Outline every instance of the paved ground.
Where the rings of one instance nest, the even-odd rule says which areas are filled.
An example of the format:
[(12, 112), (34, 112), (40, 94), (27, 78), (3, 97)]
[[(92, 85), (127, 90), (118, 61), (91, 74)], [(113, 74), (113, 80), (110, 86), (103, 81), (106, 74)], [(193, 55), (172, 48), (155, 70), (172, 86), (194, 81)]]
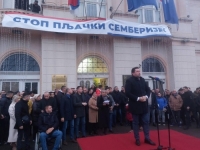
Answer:
[[(194, 126), (194, 122), (193, 124), (189, 130), (183, 130), (183, 128), (173, 126), (173, 127), (170, 128), (177, 131), (178, 131), (185, 134), (190, 135), (194, 137), (200, 138), (200, 131), (199, 127), (198, 130), (195, 125)], [(116, 126), (114, 129), (115, 133), (113, 134), (122, 133), (126, 133), (130, 131), (130, 127), (128, 126)], [(63, 150), (67, 150), (65, 149), (72, 150), (81, 150), (81, 149), (78, 144), (74, 143), (71, 143), (69, 141), (67, 146), (63, 146)], [(9, 145), (2, 145), (4, 146), (0, 146), (0, 150), (11, 150)], [(167, 126), (160, 126), (161, 131), (163, 129), (167, 129)], [(150, 126), (151, 131), (152, 130), (156, 130), (156, 127)], [(32, 149), (34, 149), (34, 144), (32, 141)]]

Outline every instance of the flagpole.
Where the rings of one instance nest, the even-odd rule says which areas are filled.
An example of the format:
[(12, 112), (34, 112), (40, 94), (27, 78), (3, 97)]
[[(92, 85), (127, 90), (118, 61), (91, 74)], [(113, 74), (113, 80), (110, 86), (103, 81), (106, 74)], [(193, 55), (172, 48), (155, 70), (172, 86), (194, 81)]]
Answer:
[(101, 2), (99, 14), (99, 19), (100, 17), (100, 15), (102, 6), (103, 0)]
[(122, 4), (123, 0), (121, 0), (121, 1), (114, 13), (113, 12), (110, 16), (111, 20), (117, 11), (120, 5)]

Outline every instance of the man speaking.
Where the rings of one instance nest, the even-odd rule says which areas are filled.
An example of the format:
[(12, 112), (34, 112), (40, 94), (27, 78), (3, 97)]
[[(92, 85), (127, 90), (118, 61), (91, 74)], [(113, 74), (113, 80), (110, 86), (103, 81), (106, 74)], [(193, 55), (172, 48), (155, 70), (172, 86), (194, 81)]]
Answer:
[(141, 77), (140, 70), (138, 67), (136, 67), (131, 70), (132, 75), (133, 76), (128, 79), (127, 79), (125, 88), (126, 94), (129, 99), (129, 109), (133, 116), (133, 124), (134, 136), (136, 140), (136, 145), (139, 146), (140, 146), (139, 127), (139, 120), (142, 120), (143, 129), (145, 137), (145, 138), (144, 142), (151, 145), (155, 145), (155, 144), (151, 139), (150, 141), (149, 132), (149, 126), (148, 107), (148, 95), (150, 94), (150, 90), (148, 86), (145, 82), (144, 78)]

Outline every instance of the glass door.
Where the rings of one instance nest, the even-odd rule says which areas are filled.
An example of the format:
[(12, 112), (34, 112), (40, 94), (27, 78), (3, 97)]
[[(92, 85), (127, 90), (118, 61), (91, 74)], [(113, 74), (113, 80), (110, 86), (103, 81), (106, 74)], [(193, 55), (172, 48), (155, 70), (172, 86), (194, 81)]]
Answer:
[(16, 92), (19, 91), (19, 82), (2, 82), (2, 90), (7, 92), (10, 91)]
[(38, 82), (26, 82), (25, 85), (25, 92), (29, 92), (33, 91), (34, 93), (38, 93)]

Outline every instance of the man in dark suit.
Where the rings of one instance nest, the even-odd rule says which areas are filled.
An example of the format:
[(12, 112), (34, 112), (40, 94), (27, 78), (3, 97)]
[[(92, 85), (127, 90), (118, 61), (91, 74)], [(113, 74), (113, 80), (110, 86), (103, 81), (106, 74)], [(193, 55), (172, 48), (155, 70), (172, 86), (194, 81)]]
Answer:
[(78, 93), (74, 94), (73, 98), (74, 102), (74, 112), (76, 116), (75, 121), (75, 135), (77, 139), (79, 136), (79, 126), (81, 122), (82, 137), (85, 137), (86, 136), (85, 125), (85, 108), (87, 105), (87, 104), (84, 98), (84, 95), (82, 94), (83, 90), (81, 86), (78, 86), (77, 88), (77, 92)]
[(145, 136), (145, 143), (152, 145), (156, 145), (155, 144), (154, 142), (150, 140), (149, 133), (149, 124), (148, 105), (148, 97), (150, 93), (150, 90), (145, 81), (144, 78), (141, 77), (140, 70), (138, 67), (136, 67), (132, 69), (131, 74), (132, 72), (132, 77), (128, 78), (126, 82), (126, 86), (125, 88), (126, 94), (129, 99), (129, 109), (133, 116), (133, 126), (134, 134), (136, 141), (136, 145), (139, 146), (140, 146), (139, 127), (139, 120), (141, 117), (143, 128), (143, 129)]

